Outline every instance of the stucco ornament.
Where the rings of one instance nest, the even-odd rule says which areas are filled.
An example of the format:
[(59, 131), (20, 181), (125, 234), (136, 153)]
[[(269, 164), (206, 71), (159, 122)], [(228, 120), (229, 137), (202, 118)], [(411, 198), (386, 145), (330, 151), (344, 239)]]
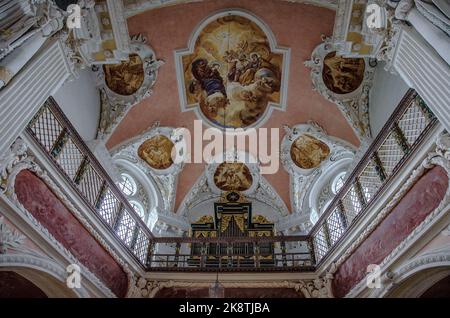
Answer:
[(5, 223), (5, 221), (4, 217), (0, 217), (0, 254), (4, 254), (9, 250), (7, 249), (17, 247), (19, 246), (24, 242), (25, 238), (22, 234), (18, 232)]
[[(164, 205), (158, 206), (159, 212), (168, 213), (172, 211), (175, 199), (175, 193), (177, 182), (177, 177), (183, 168), (184, 164), (182, 160), (184, 155), (182, 151), (187, 148), (183, 137), (176, 134), (176, 129), (171, 127), (161, 127), (159, 122), (155, 122), (146, 132), (132, 139), (126, 143), (113, 150), (111, 154), (114, 162), (125, 160), (153, 180), (161, 196)], [(170, 161), (171, 164), (160, 168), (150, 165), (145, 156), (139, 156), (139, 152), (143, 152), (141, 146), (153, 138), (161, 136), (173, 143), (175, 149), (178, 153), (180, 160)], [(155, 148), (159, 144), (150, 145)], [(158, 152), (157, 148), (155, 151)]]
[(373, 80), (375, 68), (369, 62), (369, 58), (342, 58), (336, 52), (340, 49), (333, 44), (330, 38), (322, 37), (323, 43), (317, 46), (314, 50), (312, 54), (311, 60), (305, 61), (305, 66), (311, 68), (311, 77), (313, 85), (313, 89), (320, 93), (326, 99), (336, 104), (353, 129), (355, 133), (361, 141), (371, 138), (368, 110), (368, 99)]
[[(285, 126), (284, 128), (286, 133), (282, 140), (280, 158), (284, 168), (290, 174), (290, 180), (291, 202), (294, 214), (301, 214), (308, 215), (313, 211), (320, 212), (320, 207), (324, 205), (325, 201), (332, 196), (330, 189), (331, 182), (336, 175), (347, 170), (354, 158), (355, 150), (353, 146), (348, 143), (333, 136), (329, 136), (321, 126), (311, 121), (306, 124), (299, 124), (292, 127)], [(297, 157), (307, 157), (308, 161), (316, 162), (316, 165), (301, 168), (296, 161), (302, 160)], [(298, 145), (298, 141), (304, 136), (309, 136), (301, 142), (306, 145)], [(289, 224), (287, 223), (279, 230), (284, 230)], [(292, 151), (297, 146), (297, 154)]]
[(131, 52), (129, 56), (129, 61), (114, 65), (107, 65), (103, 67), (95, 66), (93, 68), (97, 75), (97, 85), (101, 91), (102, 105), (101, 117), (98, 131), (99, 133), (99, 138), (107, 139), (132, 107), (152, 94), (152, 88), (156, 81), (159, 69), (164, 63), (164, 61), (156, 59), (155, 53), (152, 48), (148, 45), (146, 37), (140, 34), (131, 37)]

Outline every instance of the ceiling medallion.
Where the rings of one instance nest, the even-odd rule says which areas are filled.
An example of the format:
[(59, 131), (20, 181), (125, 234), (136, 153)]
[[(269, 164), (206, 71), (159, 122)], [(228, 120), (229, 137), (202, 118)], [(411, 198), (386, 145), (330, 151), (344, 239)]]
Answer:
[(202, 22), (192, 35), (188, 49), (175, 52), (177, 65), (177, 73), (182, 111), (194, 110), (201, 119), (211, 126), (219, 128), (246, 128), (260, 126), (270, 115), (272, 108), (285, 109), (289, 58), (289, 50), (277, 48), (273, 35), (265, 24), (249, 13), (238, 10), (232, 10), (213, 15)]
[(145, 161), (152, 168), (160, 170), (167, 169), (173, 164), (172, 156), (171, 155), (174, 148), (174, 144), (169, 138), (165, 136), (160, 134), (153, 137), (147, 140), (140, 145), (138, 149), (138, 153), (139, 157)]

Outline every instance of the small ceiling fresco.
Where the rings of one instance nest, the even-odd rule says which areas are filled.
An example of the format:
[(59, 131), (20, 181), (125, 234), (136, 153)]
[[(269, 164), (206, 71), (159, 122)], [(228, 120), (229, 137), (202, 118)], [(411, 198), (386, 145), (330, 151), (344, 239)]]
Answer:
[(217, 167), (213, 177), (215, 185), (220, 189), (224, 191), (245, 191), (249, 189), (253, 183), (253, 179), (250, 170), (244, 163), (234, 162), (224, 162)]
[(195, 109), (202, 119), (206, 120), (209, 124), (216, 127), (243, 128), (256, 126), (268, 112), (271, 104), (283, 108), (286, 86), (286, 76), (284, 66), (288, 63), (285, 50), (274, 49), (274, 41), (266, 34), (271, 32), (263, 30), (263, 24), (249, 14), (238, 11), (233, 11), (220, 14), (206, 20), (198, 30), (194, 32), (192, 49), (188, 51), (178, 51), (178, 77), (182, 108)]
[(323, 76), (323, 80), (328, 89), (337, 94), (347, 94), (353, 92), (360, 87), (364, 79), (365, 67), (365, 61), (361, 58), (346, 58), (336, 55), (336, 52), (330, 52), (324, 59), (324, 64), (322, 76)]
[(144, 68), (142, 60), (138, 54), (133, 53), (129, 55), (129, 60), (119, 63), (121, 64), (104, 65), (103, 68), (105, 75), (105, 81), (107, 86), (114, 92), (120, 95), (128, 96), (133, 94), (137, 92), (142, 85), (144, 81)]
[(167, 169), (173, 164), (172, 155), (172, 151), (174, 147), (174, 143), (167, 137), (163, 135), (157, 135), (147, 140), (139, 146), (138, 150), (138, 154), (140, 158), (144, 160), (150, 167), (160, 170)]
[(296, 139), (292, 144), (290, 152), (293, 162), (299, 167), (303, 169), (312, 169), (318, 167), (330, 154), (330, 148), (323, 142), (314, 137), (307, 134), (304, 134)]

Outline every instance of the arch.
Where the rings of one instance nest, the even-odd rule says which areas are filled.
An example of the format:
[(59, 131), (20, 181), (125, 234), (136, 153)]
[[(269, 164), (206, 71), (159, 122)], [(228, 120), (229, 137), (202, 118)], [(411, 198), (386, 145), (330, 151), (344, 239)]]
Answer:
[(163, 203), (162, 195), (158, 189), (156, 183), (151, 176), (146, 174), (138, 167), (134, 164), (128, 160), (120, 158), (116, 158), (114, 161), (116, 165), (120, 168), (124, 169), (131, 177), (135, 178), (144, 189), (149, 201), (149, 206), (148, 210), (151, 211), (159, 207)]
[(392, 281), (379, 295), (380, 297), (399, 298), (416, 298), (422, 295), (437, 282), (450, 275), (450, 246), (444, 246), (446, 247), (436, 249), (416, 257), (407, 262), (398, 269), (391, 273)]
[(67, 273), (65, 267), (50, 259), (39, 256), (24, 254), (4, 254), (0, 256), (0, 271), (12, 271), (24, 277), (45, 293), (49, 298), (85, 298), (90, 296), (85, 287), (71, 289), (67, 287), (66, 283)]

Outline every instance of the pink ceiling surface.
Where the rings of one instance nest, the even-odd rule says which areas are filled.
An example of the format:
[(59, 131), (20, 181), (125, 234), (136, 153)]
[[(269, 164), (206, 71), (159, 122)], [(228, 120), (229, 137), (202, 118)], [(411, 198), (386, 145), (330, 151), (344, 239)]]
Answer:
[[(284, 133), (282, 129), (283, 124), (294, 125), (311, 120), (315, 121), (325, 128), (329, 134), (345, 140), (355, 145), (360, 143), (336, 105), (327, 101), (312, 89), (309, 69), (302, 64), (309, 59), (314, 48), (321, 43), (321, 34), (332, 35), (335, 11), (310, 5), (273, 0), (222, 0), (220, 1), (208, 1), (165, 7), (160, 9), (147, 11), (128, 20), (130, 35), (141, 33), (147, 36), (149, 43), (156, 53), (156, 57), (165, 61), (165, 65), (161, 67), (151, 96), (132, 108), (106, 144), (110, 148), (144, 132), (156, 121), (160, 121), (162, 126), (185, 127), (192, 131), (194, 119), (198, 119), (193, 111), (181, 113), (180, 108), (174, 57), (174, 51), (186, 48), (191, 34), (202, 20), (217, 11), (226, 9), (237, 8), (249, 11), (256, 15), (270, 27), (276, 38), (278, 46), (291, 48), (291, 57), (289, 73), (287, 108), (285, 112), (275, 110), (263, 127), (272, 128), (280, 128), (280, 140)], [(176, 203), (176, 209), (204, 169), (204, 164), (187, 164), (179, 176)], [(289, 176), (281, 166), (276, 174), (264, 176), (280, 195), (290, 210), (289, 187)]]

